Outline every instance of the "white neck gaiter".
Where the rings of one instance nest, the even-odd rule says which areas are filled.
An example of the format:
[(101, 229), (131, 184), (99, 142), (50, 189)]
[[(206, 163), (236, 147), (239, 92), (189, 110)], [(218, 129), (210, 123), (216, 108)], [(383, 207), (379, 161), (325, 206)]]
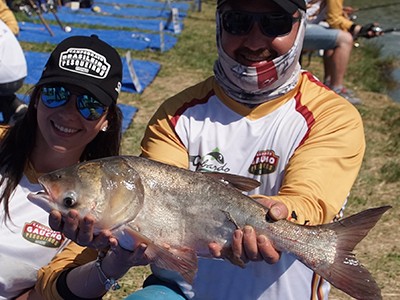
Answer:
[(301, 53), (305, 29), (305, 14), (301, 11), (301, 17), (300, 24), (296, 39), (290, 50), (286, 53), (276, 58), (260, 67), (251, 67), (240, 64), (230, 57), (223, 49), (221, 42), (221, 28), (219, 12), (217, 9), (216, 21), (217, 19), (217, 40), (218, 58), (214, 65), (214, 73), (217, 81), (229, 96), (239, 102), (252, 105), (260, 104), (285, 94), (292, 90), (296, 85), (299, 79), (300, 69), (299, 58)]

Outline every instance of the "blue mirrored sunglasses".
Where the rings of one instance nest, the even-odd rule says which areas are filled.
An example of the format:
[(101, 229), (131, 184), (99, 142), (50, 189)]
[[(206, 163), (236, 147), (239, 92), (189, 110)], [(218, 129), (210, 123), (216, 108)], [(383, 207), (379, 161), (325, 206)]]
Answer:
[(230, 10), (222, 13), (221, 16), (221, 21), (223, 29), (230, 34), (239, 36), (248, 34), (251, 30), (255, 22), (257, 21), (263, 34), (269, 37), (273, 37), (287, 35), (292, 29), (293, 24), (301, 19), (300, 17), (293, 17), (292, 15), (285, 13), (253, 13), (241, 11)]
[[(107, 109), (103, 104), (92, 96), (85, 94), (80, 95), (76, 95), (76, 108), (85, 120), (97, 120), (104, 114)], [(49, 108), (55, 108), (60, 107), (66, 104), (70, 98), (72, 94), (66, 87), (60, 86), (45, 86), (41, 88), (41, 99), (44, 105)]]

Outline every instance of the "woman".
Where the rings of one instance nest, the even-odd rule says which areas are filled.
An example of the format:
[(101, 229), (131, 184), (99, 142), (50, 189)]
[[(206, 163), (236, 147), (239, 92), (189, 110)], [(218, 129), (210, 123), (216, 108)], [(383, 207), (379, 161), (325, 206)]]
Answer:
[(37, 178), (42, 174), (87, 160), (119, 154), (122, 116), (116, 102), (120, 91), (122, 76), (122, 65), (120, 57), (116, 50), (95, 36), (73, 36), (62, 41), (52, 52), (39, 81), (34, 87), (30, 96), (31, 100), (26, 115), (12, 127), (1, 127), (0, 158), (0, 200), (1, 204), (0, 217), (0, 299), (8, 299), (17, 297), (28, 291), (35, 285), (38, 269), (47, 264), (65, 243), (63, 235), (51, 229), (48, 224), (48, 213), (28, 201), (26, 197), (28, 193), (40, 190)]

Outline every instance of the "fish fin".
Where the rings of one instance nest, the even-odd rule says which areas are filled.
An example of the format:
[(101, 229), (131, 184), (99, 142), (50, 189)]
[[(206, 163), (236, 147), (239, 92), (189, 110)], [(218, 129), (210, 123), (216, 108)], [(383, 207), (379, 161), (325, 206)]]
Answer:
[(241, 191), (247, 192), (252, 190), (260, 186), (260, 182), (254, 179), (238, 175), (226, 173), (212, 172), (204, 172), (202, 173), (216, 180), (222, 181), (222, 182), (235, 188)]
[(239, 257), (233, 254), (232, 247), (228, 246), (229, 247), (223, 247), (221, 254), (221, 256), (225, 259), (229, 260), (232, 264), (236, 265), (242, 268), (245, 268), (245, 264), (243, 260)]
[[(161, 259), (157, 256), (157, 262), (154, 263), (159, 267), (176, 271), (181, 274), (181, 275), (188, 283), (193, 284), (195, 276), (197, 272), (198, 268), (198, 260), (196, 252), (192, 249), (188, 248), (174, 248), (172, 247), (167, 249), (161, 246), (157, 246), (166, 250), (167, 254), (164, 258)], [(160, 256), (158, 252), (154, 254)], [(172, 255), (172, 259), (168, 258)]]
[(158, 245), (129, 226), (124, 229), (125, 234), (130, 236), (133, 240), (145, 243), (147, 247), (145, 254), (152, 263), (161, 268), (178, 272), (188, 283), (193, 284), (195, 275), (196, 275), (198, 268), (198, 261), (197, 256), (194, 250), (189, 248), (176, 248), (165, 245)]
[(382, 299), (381, 293), (380, 289), (370, 273), (365, 267), (363, 267), (352, 252), (354, 248), (368, 233), (374, 226), (381, 217), (391, 206), (383, 206), (381, 207), (369, 209), (330, 224), (323, 225), (321, 226), (335, 231), (337, 235), (337, 253), (333, 264), (325, 264), (324, 266), (315, 268), (314, 271), (324, 278), (337, 288), (357, 299), (370, 300)]

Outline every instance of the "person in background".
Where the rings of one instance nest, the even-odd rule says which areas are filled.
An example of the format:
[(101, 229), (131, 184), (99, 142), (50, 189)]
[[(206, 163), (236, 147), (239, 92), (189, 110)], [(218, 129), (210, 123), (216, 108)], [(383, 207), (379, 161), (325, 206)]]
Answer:
[(16, 92), (22, 87), (24, 80), (27, 75), (27, 65), (24, 53), (16, 37), (19, 32), (19, 28), (18, 23), (13, 13), (5, 3), (3, 0), (0, 0), (0, 110), (2, 117), (0, 119), (0, 123), (13, 125), (16, 120), (23, 116), (27, 109), (27, 105), (17, 97)]
[(324, 1), (309, 1), (307, 7), (307, 24), (303, 47), (304, 52), (310, 51), (323, 50), (324, 74), (323, 82), (349, 101), (351, 103), (356, 105), (361, 103), (361, 100), (344, 87), (344, 80), (354, 43), (352, 35), (347, 31), (339, 29), (334, 29), (329, 27), (324, 19), (326, 7)]
[(116, 50), (95, 36), (73, 36), (62, 41), (52, 52), (40, 78), (30, 94), (30, 102), (26, 114), (11, 127), (7, 126), (0, 126), (0, 205), (0, 299), (10, 299), (26, 297), (34, 286), (37, 278), (37, 271), (51, 260), (55, 254), (61, 250), (67, 241), (61, 233), (53, 230), (49, 226), (47, 213), (27, 199), (28, 193), (42, 190), (37, 178), (42, 174), (83, 161), (119, 154), (121, 134), (122, 115), (116, 103), (120, 91), (122, 76), (122, 62)]
[(382, 33), (373, 30), (379, 24), (375, 23), (367, 24), (363, 26), (355, 23), (349, 19), (349, 13), (353, 12), (352, 7), (343, 7), (343, 0), (307, 0), (307, 25), (303, 48), (307, 51), (324, 50), (323, 58), (324, 64), (324, 75), (323, 82), (333, 90), (353, 104), (361, 104), (361, 100), (355, 96), (354, 92), (348, 89), (344, 85), (344, 79), (355, 40), (359, 37), (370, 38), (381, 35)]
[[(302, 70), (299, 63), (306, 23), (306, 3), (302, 0), (217, 0), (216, 31), (218, 58), (214, 66), (214, 75), (165, 101), (150, 120), (141, 145), (143, 157), (195, 171), (212, 171), (216, 169), (258, 180), (262, 185), (249, 194), (269, 209), (269, 217), (274, 220), (287, 219), (299, 224), (315, 225), (330, 222), (340, 217), (350, 191), (360, 169), (365, 149), (365, 141), (362, 120), (356, 108), (345, 99), (325, 86), (310, 73)], [(232, 254), (246, 262), (246, 268), (242, 269), (222, 259), (222, 246), (211, 242), (209, 246), (211, 254), (217, 259), (199, 259), (199, 268), (193, 285), (188, 284), (176, 273), (151, 266), (153, 274), (146, 279), (142, 289), (128, 296), (128, 300), (161, 299), (234, 299), (328, 299), (330, 285), (290, 254), (277, 252), (266, 236), (258, 235), (252, 227), (246, 226), (233, 233)], [(146, 245), (141, 244), (132, 252), (122, 250), (112, 238), (104, 233), (93, 235), (93, 216), (79, 217), (75, 210), (64, 216), (58, 211), (51, 211), (50, 223), (53, 229), (62, 231), (70, 238), (89, 248), (68, 246), (51, 263), (40, 270), (36, 291), (47, 299), (76, 299), (89, 298), (100, 299), (110, 287), (117, 288), (116, 282), (130, 267), (146, 264)], [(104, 243), (112, 244), (111, 251), (96, 260), (98, 247)], [(217, 153), (221, 159), (210, 159), (210, 153)]]
[(326, 21), (331, 28), (339, 29), (347, 31), (351, 33), (354, 39), (357, 39), (358, 37), (371, 38), (381, 35), (383, 33), (375, 30), (375, 29), (379, 24), (376, 22), (369, 23), (362, 25), (355, 22), (349, 17), (355, 10), (349, 6), (344, 6), (344, 0), (325, 0), (327, 4), (326, 17)]
[(7, 3), (2, 0), (0, 0), (0, 19), (9, 27), (13, 34), (17, 36), (19, 33), (19, 27), (18, 22), (13, 12), (9, 7)]

